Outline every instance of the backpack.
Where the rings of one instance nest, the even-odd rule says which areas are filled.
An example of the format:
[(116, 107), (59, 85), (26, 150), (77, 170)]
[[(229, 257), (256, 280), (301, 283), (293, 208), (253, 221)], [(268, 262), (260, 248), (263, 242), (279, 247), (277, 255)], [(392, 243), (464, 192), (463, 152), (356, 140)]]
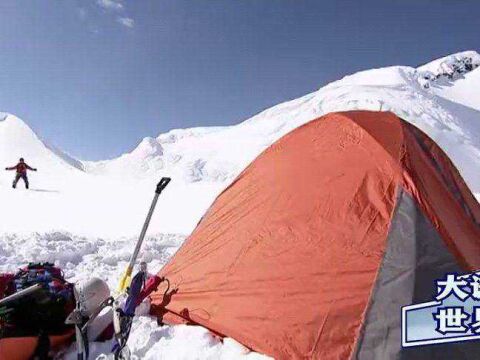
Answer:
[(75, 307), (75, 300), (73, 290), (73, 285), (65, 280), (62, 271), (50, 263), (31, 263), (12, 276), (3, 275), (3, 298), (37, 284), (39, 285), (39, 289), (31, 293), (0, 306), (0, 339), (6, 337), (18, 337), (48, 335), (62, 335), (72, 327), (64, 323), (67, 316)]

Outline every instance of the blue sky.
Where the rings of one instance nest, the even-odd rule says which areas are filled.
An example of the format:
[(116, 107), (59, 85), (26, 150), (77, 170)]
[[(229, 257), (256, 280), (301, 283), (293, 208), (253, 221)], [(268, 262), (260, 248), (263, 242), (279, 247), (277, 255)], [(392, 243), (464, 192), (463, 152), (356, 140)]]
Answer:
[(237, 123), (272, 105), (310, 92), (331, 81), (358, 70), (397, 64), (414, 66), (453, 52), (480, 48), (480, 0), (348, 0), (276, 0), (22, 0), (1, 0), (0, 5), (0, 109), (20, 116), (45, 139), (75, 156), (89, 160), (111, 158), (134, 148), (144, 136), (154, 136), (173, 128), (214, 125), (227, 125)]

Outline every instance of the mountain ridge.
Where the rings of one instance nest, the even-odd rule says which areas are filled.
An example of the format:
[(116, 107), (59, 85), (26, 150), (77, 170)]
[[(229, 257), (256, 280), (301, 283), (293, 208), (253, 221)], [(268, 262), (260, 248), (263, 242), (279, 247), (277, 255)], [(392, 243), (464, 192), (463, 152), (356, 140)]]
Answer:
[[(145, 174), (150, 175), (160, 170), (170, 171), (174, 164), (184, 161), (185, 170), (182, 176), (195, 182), (204, 177), (209, 181), (225, 180), (230, 177), (219, 169), (227, 164), (212, 164), (212, 159), (207, 160), (199, 154), (182, 154), (183, 143), (192, 142), (204, 147), (208, 140), (217, 141), (215, 134), (225, 136), (238, 130), (241, 134), (241, 129), (266, 118), (277, 120), (277, 124), (271, 124), (264, 127), (263, 124), (255, 124), (265, 141), (258, 139), (254, 153), (258, 153), (287, 132), (304, 123), (328, 112), (335, 111), (365, 109), (393, 112), (418, 126), (421, 121), (416, 120), (422, 113), (433, 113), (427, 121), (431, 125), (462, 131), (455, 123), (455, 116), (439, 104), (445, 100), (468, 106), (475, 110), (480, 109), (480, 98), (477, 108), (458, 96), (452, 96), (447, 92), (438, 90), (463, 79), (472, 72), (479, 71), (480, 55), (475, 51), (464, 51), (437, 59), (416, 68), (405, 66), (397, 66), (361, 71), (330, 83), (310, 94), (273, 106), (238, 124), (229, 126), (206, 128), (176, 129), (159, 135), (155, 138), (163, 153), (149, 154)], [(423, 99), (426, 106), (413, 112), (393, 105), (391, 99), (383, 99), (383, 96), (372, 96), (369, 102), (365, 95), (360, 99), (352, 99), (350, 104), (335, 102), (337, 106), (324, 106), (329, 101), (321, 96), (329, 90), (334, 92), (340, 88), (346, 92), (354, 93), (358, 86), (371, 88), (376, 87), (409, 87), (408, 95)], [(119, 164), (124, 159), (138, 152), (138, 147), (131, 152), (106, 162), (102, 162), (103, 171), (110, 174), (114, 168), (117, 173), (126, 166)], [(442, 125), (435, 124), (434, 119), (439, 112), (446, 121)], [(242, 161), (246, 164), (255, 157), (244, 148), (247, 153)], [(238, 174), (240, 166), (231, 163), (231, 167)], [(467, 86), (480, 86), (480, 78)], [(288, 113), (291, 119), (277, 119)], [(297, 122), (293, 119), (299, 112), (301, 120)], [(420, 128), (429, 133), (428, 125)], [(310, 109), (305, 109), (301, 104), (309, 104)], [(180, 150), (175, 149), (175, 143)], [(189, 176), (193, 172), (196, 176)], [(204, 174), (199, 177), (199, 172)]]
[[(467, 151), (477, 154), (480, 150), (480, 144), (475, 142), (480, 132), (471, 124), (480, 112), (480, 96), (469, 99), (468, 93), (473, 91), (473, 87), (480, 86), (480, 55), (474, 51), (464, 51), (437, 59), (416, 68), (405, 66), (393, 66), (361, 71), (330, 83), (309, 94), (271, 107), (236, 125), (226, 126), (174, 129), (154, 137), (145, 137), (133, 150), (113, 159), (97, 161), (82, 161), (43, 141), (21, 120), (14, 116), (2, 113), (5, 120), (12, 116), (24, 130), (22, 135), (36, 140), (37, 144), (32, 146), (49, 150), (51, 154), (45, 153), (45, 157), (88, 174), (122, 179), (127, 178), (140, 180), (164, 173), (168, 173), (189, 183), (201, 181), (229, 182), (264, 149), (279, 138), (296, 127), (329, 112), (360, 109), (380, 111), (391, 111), (422, 129), (448, 151), (454, 147), (450, 137), (447, 142), (445, 133), (453, 132), (462, 146), (474, 146)], [(8, 150), (4, 147), (2, 153), (25, 153), (24, 149), (14, 152), (12, 143)], [(478, 178), (467, 172), (467, 181), (472, 184)], [(20, 139), (15, 139), (16, 146), (25, 142)], [(455, 152), (452, 157), (458, 163)], [(0, 161), (7, 162), (4, 156)]]

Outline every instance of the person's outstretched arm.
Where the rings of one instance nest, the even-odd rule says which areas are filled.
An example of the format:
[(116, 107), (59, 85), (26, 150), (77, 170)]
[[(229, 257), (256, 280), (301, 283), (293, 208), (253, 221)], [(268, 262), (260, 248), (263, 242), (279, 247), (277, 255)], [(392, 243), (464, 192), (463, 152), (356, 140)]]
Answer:
[(27, 169), (33, 171), (37, 171), (37, 169), (35, 168), (30, 167), (28, 164), (25, 164)]
[(10, 171), (11, 170), (15, 170), (16, 168), (16, 166), (11, 166), (13, 167), (6, 167), (5, 170)]

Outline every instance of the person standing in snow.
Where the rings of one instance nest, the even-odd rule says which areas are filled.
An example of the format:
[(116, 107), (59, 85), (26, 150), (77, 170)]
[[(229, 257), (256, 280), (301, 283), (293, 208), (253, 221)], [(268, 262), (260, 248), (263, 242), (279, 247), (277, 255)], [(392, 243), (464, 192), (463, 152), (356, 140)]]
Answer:
[(29, 165), (25, 163), (24, 158), (20, 158), (18, 164), (14, 166), (5, 168), (6, 171), (16, 170), (16, 175), (12, 185), (13, 188), (16, 188), (17, 183), (21, 178), (24, 181), (26, 189), (30, 188), (29, 187), (29, 183), (27, 175), (27, 170), (36, 171), (38, 170), (35, 168), (30, 167)]

